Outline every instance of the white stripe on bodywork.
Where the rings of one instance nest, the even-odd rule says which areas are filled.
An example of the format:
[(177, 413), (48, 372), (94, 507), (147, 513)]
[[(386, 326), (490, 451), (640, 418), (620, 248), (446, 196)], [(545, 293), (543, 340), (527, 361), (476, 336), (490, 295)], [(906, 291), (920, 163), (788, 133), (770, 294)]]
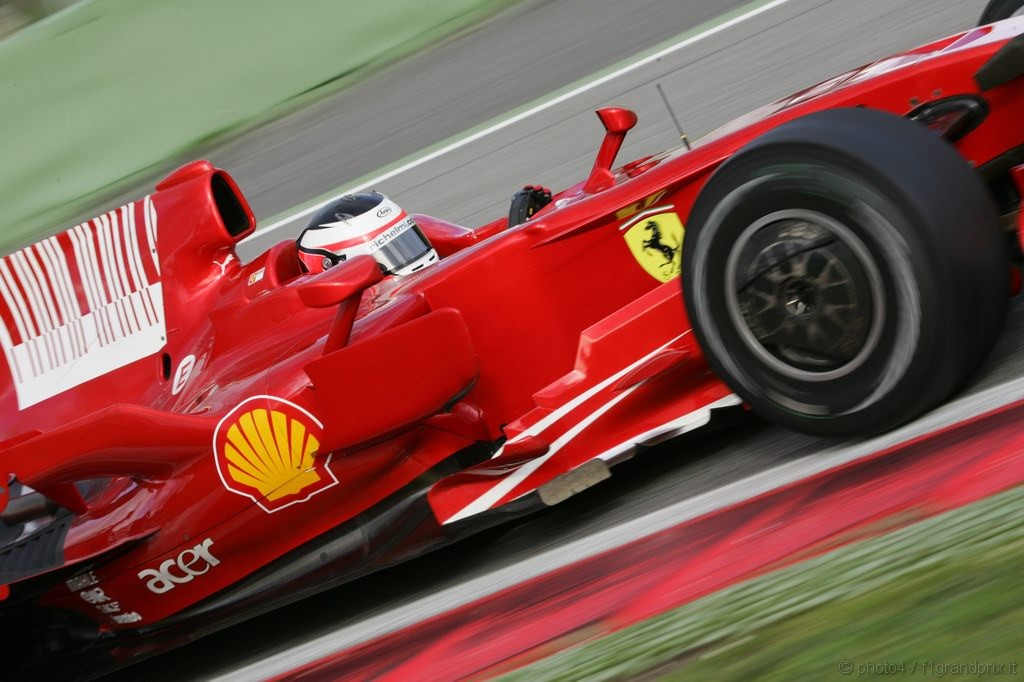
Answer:
[(647, 217), (673, 211), (675, 210), (675, 204), (669, 204), (648, 209), (632, 216), (618, 228), (620, 231), (624, 231), (637, 223)]
[[(32, 338), (28, 340), (30, 347), (36, 350), (41, 371), (46, 372), (53, 364), (53, 351), (47, 342), (46, 334), (49, 330), (46, 320), (39, 310), (39, 303), (29, 284), (25, 280), (22, 270), (14, 254), (8, 257), (9, 264), (13, 270), (13, 274), (9, 269), (6, 275), (11, 278), (9, 285), (16, 296), (24, 302), (25, 309), (24, 313), (26, 321), (30, 323), (30, 328), (34, 331)], [(20, 296), (14, 282), (21, 282), (24, 296)]]
[(27, 248), (12, 255), (15, 264), (21, 264), (21, 269), (24, 273), (23, 282), (27, 280), (39, 300), (40, 311), (46, 322), (46, 332), (44, 339), (51, 353), (54, 368), (61, 365), (71, 356), (64, 353), (64, 344), (58, 332), (61, 328), (61, 322), (50, 299), (48, 284), (38, 268), (38, 264), (34, 264), (34, 258), (31, 248)]
[(73, 286), (60, 267), (59, 262), (51, 244), (52, 237), (37, 243), (34, 248), (51, 283), (55, 301), (60, 311), (61, 317), (66, 323), (78, 316), (72, 303), (70, 297)]
[[(21, 382), (24, 375), (28, 368), (22, 367), (22, 361), (13, 352), (13, 342), (5, 325), (0, 324), (0, 345), (3, 349), (5, 357), (11, 370), (12, 379), (16, 382)], [(2, 279), (0, 281), (0, 290), (3, 289)]]
[(26, 312), (22, 306), (19, 296), (16, 300), (15, 296), (18, 292), (13, 288), (13, 284), (10, 280), (4, 260), (0, 258), (0, 291), (11, 314), (18, 331), (20, 338), (24, 340), (35, 336), (34, 331), (30, 332), (28, 327), (24, 319)]
[(84, 229), (84, 234), (88, 244), (87, 254), (90, 266), (93, 270), (96, 278), (97, 289), (103, 302), (101, 306), (96, 309), (102, 320), (107, 337), (109, 343), (119, 338), (119, 323), (115, 315), (111, 315), (112, 310), (106, 306), (117, 300), (116, 292), (103, 265), (105, 255), (104, 241), (100, 233), (101, 225), (99, 219), (93, 219)]
[(33, 338), (37, 336), (36, 327), (28, 311), (21, 293), (16, 285), (12, 274), (7, 264), (7, 259), (0, 258), (0, 274), (5, 280), (17, 309), (12, 308), (12, 312), (17, 316), (16, 320), (20, 318), (21, 322), (19, 329), (23, 339)]
[(128, 244), (123, 242), (125, 233), (122, 227), (126, 206), (111, 212), (111, 236), (118, 270), (125, 293), (125, 305), (128, 310), (133, 330), (141, 329), (147, 322), (145, 312), (142, 307), (140, 298), (137, 294), (138, 290), (137, 281), (134, 285), (129, 272)]
[[(89, 346), (83, 321), (83, 313), (80, 306), (75, 284), (65, 252), (56, 237), (52, 237), (45, 242), (52, 251), (61, 271), (65, 284), (69, 301), (73, 314), (75, 331), (79, 342), (79, 357), (87, 352)], [(81, 279), (83, 291), (87, 288)], [(69, 238), (73, 239), (73, 233), (68, 232)]]
[[(443, 523), (450, 523), (487, 510), (515, 488), (528, 476), (549, 460), (582, 431), (640, 386), (641, 382), (623, 391), (585, 417), (550, 444), (546, 453), (524, 464), (501, 480), (485, 493)], [(510, 439), (495, 453), (494, 458), (499, 457), (507, 446), (532, 436), (538, 436), (584, 403), (688, 334), (687, 330), (569, 401)]]
[[(0, 259), (0, 290), (10, 311), (22, 342), (20, 347), (25, 349), (23, 364), (18, 357), (19, 366), (23, 368), (23, 376), (28, 377), (34, 376), (41, 370), (35, 347), (29, 340), (35, 337), (34, 329), (31, 328), (31, 321), (26, 319), (26, 314), (20, 294), (14, 286), (10, 279), (10, 274), (4, 259)], [(16, 347), (12, 346), (12, 354), (14, 351)]]
[(50, 285), (50, 295), (54, 308), (54, 317), (58, 320), (58, 324), (63, 325), (73, 319), (73, 315), (68, 305), (66, 294), (66, 287), (54, 257), (47, 248), (47, 240), (43, 240), (25, 250), (31, 258), (30, 262), (37, 268), (37, 273), (41, 281), (48, 281)]
[[(537, 436), (562, 418), (598, 393), (623, 377), (690, 333), (689, 329), (646, 355), (577, 396), (525, 429), (507, 442), (506, 444), (514, 443), (529, 436)], [(500, 450), (493, 457), (500, 456)]]
[(10, 283), (12, 290), (18, 295), (14, 282), (21, 283), (23, 293), (20, 297), (26, 307), (25, 320), (31, 320), (36, 332), (29, 341), (30, 345), (37, 350), (41, 370), (45, 371), (53, 365), (53, 350), (47, 342), (47, 334), (49, 330), (47, 321), (39, 309), (40, 305), (35, 293), (26, 281), (22, 267), (13, 255), (7, 258), (11, 269), (9, 274), (14, 281)]
[(35, 245), (41, 259), (52, 283), (54, 294), (64, 322), (62, 333), (67, 333), (69, 340), (72, 357), (76, 359), (84, 353), (84, 343), (81, 335), (80, 322), (80, 311), (74, 296), (74, 285), (70, 277), (70, 273), (58, 255), (59, 249), (55, 249), (56, 239), (51, 237)]
[[(22, 381), (21, 376), (31, 376), (34, 372), (30, 356), (25, 358), (28, 362), (27, 367), (23, 362), (13, 351), (14, 345), (8, 331), (4, 325), (0, 324), (0, 329), (3, 329), (4, 337), (0, 341), (3, 345), (4, 350), (15, 381)], [(0, 294), (9, 310), (20, 335), (22, 339), (27, 338), (20, 316), (13, 303), (13, 299), (4, 278), (0, 275)]]
[(708, 424), (713, 410), (736, 406), (742, 404), (742, 400), (736, 394), (730, 394), (695, 411), (640, 434), (600, 454), (595, 458), (607, 461), (614, 462), (621, 455), (631, 450), (638, 444), (644, 444), (658, 438), (673, 437), (679, 436)]
[(81, 224), (68, 231), (68, 235), (71, 241), (75, 257), (78, 267), (79, 278), (82, 283), (82, 287), (86, 300), (88, 310), (95, 309), (100, 306), (90, 272), (85, 260), (85, 256), (84, 252), (85, 248), (84, 243), (80, 237), (79, 232)]
[[(87, 301), (88, 312), (102, 309), (104, 302), (98, 290), (89, 253), (91, 251), (85, 237), (80, 231), (85, 229), (83, 225), (78, 225), (68, 231), (78, 268), (78, 273)], [(97, 315), (90, 319), (95, 333), (93, 335), (98, 345), (106, 345), (107, 337), (101, 317)]]
[(29, 247), (14, 255), (21, 255), (33, 274), (39, 288), (41, 298), (51, 323), (51, 327), (54, 328), (61, 326), (61, 318), (58, 314), (54, 303), (55, 295), (48, 281), (41, 268), (37, 257), (33, 248)]
[(100, 265), (111, 296), (112, 316), (118, 324), (115, 333), (115, 339), (127, 337), (133, 333), (124, 308), (124, 298), (126, 294), (122, 289), (113, 252), (111, 240), (109, 220), (107, 216), (101, 216), (93, 221), (97, 228), (97, 237), (100, 248)]
[(151, 325), (159, 322), (154, 308), (150, 300), (147, 289), (149, 284), (143, 263), (136, 223), (136, 204), (129, 204), (124, 225), (126, 243), (129, 248), (129, 256), (132, 272), (136, 279), (138, 288), (142, 293), (140, 298), (147, 318)]
[[(139, 238), (132, 221), (133, 204), (67, 230), (68, 241), (63, 243), (52, 237), (0, 259), (0, 292), (13, 318), (0, 334), (0, 342), (12, 376), (20, 410), (160, 351), (166, 341), (161, 282), (150, 282), (140, 267)], [(78, 264), (78, 278), (88, 307), (84, 314), (68, 259), (72, 251)], [(156, 210), (148, 198), (147, 239), (155, 240)], [(14, 344), (15, 330), (20, 342)]]
[(119, 212), (115, 210), (110, 213), (110, 234), (112, 249), (114, 253), (116, 268), (122, 287), (123, 292), (127, 295), (134, 290), (130, 282), (127, 267), (124, 257), (124, 251), (121, 247), (121, 242), (123, 234), (121, 227), (121, 223), (118, 216)]
[(531, 474), (548, 461), (581, 432), (639, 387), (643, 381), (621, 392), (583, 419), (565, 434), (551, 443), (547, 452), (523, 464), (510, 474), (503, 478), (485, 493), (443, 523), (451, 523), (488, 510), (514, 489)]
[(117, 221), (117, 212), (113, 211), (103, 216), (103, 224), (109, 252), (111, 273), (118, 290), (118, 304), (127, 328), (126, 335), (131, 335), (137, 332), (138, 328), (134, 321), (134, 315), (130, 301), (131, 290), (128, 284), (123, 261), (121, 257), (119, 242), (119, 227)]
[(151, 197), (148, 196), (143, 200), (145, 224), (151, 259), (158, 275), (160, 275), (160, 266), (157, 248), (157, 236), (158, 220), (156, 211), (153, 205)]

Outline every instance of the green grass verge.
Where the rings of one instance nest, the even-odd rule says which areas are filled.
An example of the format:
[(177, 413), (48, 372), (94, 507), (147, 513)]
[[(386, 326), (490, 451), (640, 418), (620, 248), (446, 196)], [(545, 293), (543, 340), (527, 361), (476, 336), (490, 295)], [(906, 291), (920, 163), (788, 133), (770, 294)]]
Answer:
[(623, 680), (646, 679), (696, 680), (747, 679), (790, 680), (840, 677), (848, 661), (851, 678), (873, 673), (956, 677), (954, 664), (1002, 664), (1004, 676), (1024, 652), (1024, 488), (1017, 489), (772, 573), (712, 595), (616, 633), (560, 653), (504, 676), (502, 680)]
[(0, 133), (4, 141), (4, 163), (0, 165), (0, 252), (61, 226), (63, 221), (94, 203), (99, 195), (114, 195), (167, 159), (179, 156), (195, 145), (264, 121), (322, 92), (342, 88), (375, 67), (415, 51), (484, 18), (516, 0), (378, 0), (372, 3), (307, 0), (298, 4), (262, 0), (177, 0), (173, 2), (140, 2), (136, 0), (85, 0), (0, 41)]

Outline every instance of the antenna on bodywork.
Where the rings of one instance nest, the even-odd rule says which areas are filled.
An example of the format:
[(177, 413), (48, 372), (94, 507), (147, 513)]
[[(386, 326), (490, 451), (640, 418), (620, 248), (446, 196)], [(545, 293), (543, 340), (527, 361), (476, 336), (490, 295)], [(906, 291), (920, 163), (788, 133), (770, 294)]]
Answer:
[(659, 82), (656, 87), (677, 129), (681, 140), (685, 145), (688, 151), (693, 149), (692, 148), (687, 136), (683, 130), (678, 119), (675, 114)]

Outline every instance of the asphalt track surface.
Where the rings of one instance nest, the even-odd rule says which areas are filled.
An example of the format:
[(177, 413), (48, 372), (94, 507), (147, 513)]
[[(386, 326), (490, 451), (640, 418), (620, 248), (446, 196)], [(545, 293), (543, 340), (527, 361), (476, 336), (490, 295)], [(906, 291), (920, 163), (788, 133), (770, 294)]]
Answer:
[[(275, 672), (263, 658), (277, 654), (274, 665), (300, 665), (317, 641), (323, 646), (352, 645), (542, 570), (552, 570), (578, 556), (629, 541), (658, 527), (859, 455), (910, 434), (934, 428), (1024, 396), (1024, 304), (1016, 302), (996, 351), (970, 387), (949, 405), (884, 440), (858, 443), (827, 441), (796, 434), (753, 420), (657, 448), (615, 470), (611, 480), (540, 514), (251, 621), (125, 671), (124, 678), (175, 679), (227, 675), (247, 678)], [(653, 86), (661, 82), (692, 139), (749, 110), (849, 68), (973, 25), (985, 2), (981, 0), (793, 0), (395, 177), (379, 187), (408, 210), (439, 215), (470, 226), (501, 216), (514, 189), (526, 183), (560, 188), (586, 175), (602, 133), (592, 109), (609, 103), (634, 108), (641, 116), (621, 155), (620, 162), (674, 145), (679, 138)], [(742, 4), (691, 0), (550, 0), (526, 3), (429, 52), (391, 68), (352, 90), (209, 152), (209, 157), (235, 174), (260, 218), (269, 218), (331, 190), (349, 187), (369, 171), (391, 164), (602, 70)], [(250, 254), (298, 231), (299, 222), (253, 238), (242, 252)]]

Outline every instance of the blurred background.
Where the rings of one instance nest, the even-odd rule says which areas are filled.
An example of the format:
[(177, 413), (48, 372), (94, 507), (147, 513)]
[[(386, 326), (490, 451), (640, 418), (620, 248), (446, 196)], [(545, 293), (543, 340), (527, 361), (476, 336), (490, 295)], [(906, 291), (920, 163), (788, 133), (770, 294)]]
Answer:
[[(241, 247), (243, 258), (298, 234), (312, 205), (346, 191), (371, 187), (386, 192), (404, 207), (475, 227), (506, 214), (510, 194), (527, 183), (558, 190), (586, 176), (603, 132), (592, 110), (603, 105), (629, 106), (641, 115), (618, 160), (622, 162), (680, 144), (677, 130), (655, 87), (660, 84), (692, 140), (749, 111), (854, 67), (976, 25), (986, 0), (397, 0), (353, 1), (185, 0), (163, 3), (134, 0), (0, 0), (0, 249), (3, 253), (150, 191), (154, 181), (191, 158), (205, 157), (232, 173), (251, 202), (262, 230)], [(956, 494), (1019, 468), (1016, 420), (986, 423), (967, 438), (933, 439), (918, 468), (863, 470), (864, 486), (843, 491), (801, 489), (755, 526), (748, 516), (718, 517), (706, 533), (720, 542), (707, 554), (668, 554), (665, 546), (635, 548), (615, 566), (652, 577), (639, 592), (564, 577), (565, 598), (539, 593), (482, 606), (476, 600), (565, 568), (574, 562), (754, 497), (1024, 398), (1024, 309), (1015, 301), (1000, 346), (970, 387), (949, 406), (885, 438), (853, 443), (816, 440), (756, 421), (658, 448), (623, 468), (612, 480), (540, 515), (262, 617), (125, 671), (123, 679), (258, 678), (308, 664), (325, 653), (378, 644), (350, 659), (371, 667), (333, 670), (331, 677), (375, 678), (373, 661), (415, 677), (417, 670), (443, 671), (510, 642), (598, 593), (606, 600), (549, 639), (470, 669), (466, 676), (520, 675), (521, 679), (605, 679), (815, 677), (866, 673), (871, 662), (933, 663), (974, 663), (1010, 664), (1024, 648), (1020, 562), (1024, 557), (1024, 502), (1015, 491), (980, 501)], [(782, 556), (773, 529), (811, 526), (818, 519), (837, 523), (829, 540)], [(892, 496), (866, 497), (874, 482), (948, 494), (886, 507)], [(750, 557), (769, 557), (763, 566), (713, 581)], [(690, 599), (678, 609), (658, 611), (673, 589)], [(449, 614), (441, 630), (414, 630)]]
[(71, 5), (78, 0), (0, 0), (0, 39), (4, 38), (22, 28), (34, 22), (42, 19)]
[[(0, 129), (5, 163), (0, 164), (0, 250), (6, 251), (146, 192), (157, 179), (185, 161), (204, 155), (233, 173), (249, 197), (261, 226), (271, 226), (313, 203), (539, 105), (543, 108), (379, 186), (415, 211), (433, 213), (467, 225), (482, 224), (502, 214), (505, 200), (519, 185), (539, 182), (558, 189), (574, 182), (588, 167), (601, 132), (592, 109), (611, 103), (633, 107), (642, 118), (621, 152), (623, 161), (677, 145), (679, 137), (655, 86), (661, 84), (692, 140), (758, 106), (842, 71), (975, 23), (984, 3), (863, 0), (847, 8), (834, 0), (794, 0), (780, 4), (734, 0), (381, 0), (371, 3), (306, 0), (286, 5), (268, 0), (181, 0), (172, 4), (122, 0), (22, 0), (0, 4), (13, 32), (0, 42)], [(625, 75), (586, 87), (609, 72), (708, 30), (709, 35)], [(736, 16), (768, 6), (758, 17), (721, 27)], [(304, 224), (300, 217), (284, 228), (293, 235)]]

